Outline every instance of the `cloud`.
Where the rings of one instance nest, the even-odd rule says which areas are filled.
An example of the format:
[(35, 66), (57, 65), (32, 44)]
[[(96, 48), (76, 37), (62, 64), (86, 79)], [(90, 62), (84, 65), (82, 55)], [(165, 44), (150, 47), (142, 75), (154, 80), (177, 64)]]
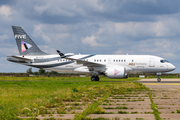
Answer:
[[(70, 34), (65, 31), (68, 31), (68, 27), (67, 26), (59, 25), (42, 24), (37, 24), (39, 25), (35, 25), (34, 28), (33, 36), (38, 37), (44, 38), (43, 39), (44, 41), (49, 44), (50, 43), (52, 43), (52, 39), (55, 43), (56, 42), (59, 40), (62, 40), (68, 37), (69, 35)], [(56, 32), (53, 31), (56, 30)]]
[(0, 5), (0, 14), (4, 19), (9, 20), (10, 20), (10, 15), (12, 14), (11, 9), (10, 7), (6, 5), (2, 5), (1, 7)]
[(100, 37), (96, 37), (93, 35), (92, 36), (88, 37), (90, 36), (87, 36), (83, 39), (82, 40), (83, 44), (88, 44), (92, 46), (99, 46), (99, 45), (96, 41), (97, 38), (98, 38)]
[(10, 38), (5, 34), (4, 35), (0, 35), (0, 41), (3, 41)]
[(122, 54), (123, 52), (120, 50), (113, 52), (118, 55)]
[[(132, 38), (139, 37), (169, 37), (176, 36), (178, 31), (180, 32), (180, 26), (179, 21), (175, 20), (171, 18), (172, 19), (160, 20), (156, 22), (135, 22), (119, 23), (114, 23), (115, 31), (115, 32), (123, 35), (134, 37)], [(177, 32), (172, 32), (175, 31)], [(177, 27), (178, 25), (179, 27)], [(173, 26), (175, 27), (172, 27)]]
[[(52, 6), (51, 3), (50, 4), (42, 5), (38, 5), (34, 7), (34, 9), (38, 14), (42, 14), (45, 13), (51, 16), (56, 15), (62, 16), (73, 17), (74, 16), (73, 13), (69, 12), (65, 10), (61, 9), (61, 7), (53, 4)], [(52, 7), (53, 6), (55, 7)]]
[[(178, 41), (170, 40), (162, 38), (158, 38), (154, 39), (151, 39), (145, 40), (138, 42), (132, 42), (133, 46), (131, 47), (129, 47), (129, 52), (127, 53), (137, 54), (141, 54), (145, 55), (149, 54), (150, 55), (154, 55), (166, 58), (167, 59), (173, 60), (174, 59), (179, 59), (179, 57), (177, 53), (180, 51), (180, 42)], [(130, 45), (131, 44), (127, 45), (130, 46)]]
[(0, 55), (1, 57), (4, 56), (2, 57), (9, 55), (13, 55), (11, 54), (16, 55), (19, 53), (17, 47), (15, 46), (13, 47), (6, 47), (8, 48), (1, 47), (0, 50), (1, 51)]

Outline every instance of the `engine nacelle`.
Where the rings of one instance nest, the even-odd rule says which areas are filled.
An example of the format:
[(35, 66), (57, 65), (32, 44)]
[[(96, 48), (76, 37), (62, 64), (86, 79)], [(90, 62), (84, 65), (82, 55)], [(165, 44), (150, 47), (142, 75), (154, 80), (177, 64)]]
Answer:
[(124, 78), (128, 78), (128, 74), (126, 74), (126, 68), (124, 67), (108, 67), (106, 71), (106, 74), (108, 78), (117, 78), (115, 79)]

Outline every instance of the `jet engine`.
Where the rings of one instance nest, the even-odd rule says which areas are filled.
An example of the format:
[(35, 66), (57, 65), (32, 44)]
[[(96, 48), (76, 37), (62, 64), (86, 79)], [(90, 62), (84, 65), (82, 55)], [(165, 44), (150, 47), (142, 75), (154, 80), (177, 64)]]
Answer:
[(106, 73), (107, 77), (110, 78), (117, 78), (115, 79), (124, 78), (128, 78), (128, 74), (126, 74), (126, 68), (124, 67), (108, 67), (105, 73)]

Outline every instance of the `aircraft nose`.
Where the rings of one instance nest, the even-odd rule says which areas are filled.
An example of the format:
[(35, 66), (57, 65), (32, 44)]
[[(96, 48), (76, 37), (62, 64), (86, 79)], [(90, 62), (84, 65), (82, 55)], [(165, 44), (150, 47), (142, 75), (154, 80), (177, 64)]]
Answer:
[(172, 69), (172, 71), (176, 69), (176, 68), (173, 64), (169, 64), (168, 66), (171, 71)]

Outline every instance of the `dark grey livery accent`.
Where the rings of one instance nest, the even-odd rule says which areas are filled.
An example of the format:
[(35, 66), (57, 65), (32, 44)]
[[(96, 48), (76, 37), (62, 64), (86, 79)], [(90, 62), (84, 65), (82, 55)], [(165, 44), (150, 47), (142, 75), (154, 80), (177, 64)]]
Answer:
[(87, 58), (95, 56), (96, 55), (91, 55), (78, 59), (80, 60), (87, 59)]
[[(36, 67), (36, 68), (51, 68), (51, 67), (57, 67), (57, 66), (67, 65), (68, 64), (74, 63), (74, 61), (68, 61), (69, 62), (57, 63), (57, 64), (47, 64), (47, 65), (28, 65), (28, 66)], [(80, 58), (80, 60), (86, 59), (90, 57), (95, 56), (95, 55), (90, 55), (82, 58)], [(49, 60), (49, 61), (52, 60), (53, 61), (53, 60), (59, 60), (59, 58), (57, 57), (56, 58), (51, 58), (51, 59), (49, 59), (47, 61)], [(42, 59), (46, 61), (46, 59)], [(41, 59), (38, 59), (41, 60)], [(70, 57), (70, 56), (69, 56)], [(36, 59), (37, 60), (37, 59)], [(36, 62), (37, 62), (37, 61)]]
[[(57, 53), (61, 56), (59, 57), (67, 59), (65, 58), (70, 56), (65, 56), (63, 53), (58, 50), (57, 49)], [(87, 59), (87, 58), (95, 56), (96, 55), (91, 55), (87, 56), (76, 60), (80, 60)]]
[(40, 59), (34, 59), (34, 62), (32, 63), (40, 63), (45, 62), (49, 62), (61, 59), (60, 57), (54, 57), (56, 58), (52, 58)]
[[(21, 55), (46, 55), (48, 54), (40, 50), (37, 46), (27, 34), (21, 27), (17, 26), (12, 26), (13, 31), (16, 42), (18, 47), (19, 53)], [(22, 53), (22, 49), (21, 42), (23, 41), (27, 43), (28, 44), (32, 46), (28, 48), (28, 47), (25, 43), (24, 46), (26, 50), (23, 52)]]
[[(49, 62), (62, 59), (61, 57), (54, 57), (56, 58), (51, 58), (41, 59), (37, 59), (35, 58), (33, 63), (40, 63), (45, 62)], [(68, 57), (71, 57), (73, 55), (68, 55)]]
[(7, 60), (11, 62), (20, 63), (28, 63), (25, 61), (21, 61), (18, 59), (10, 57), (8, 57)]
[(75, 61), (69, 61), (67, 62), (54, 64), (40, 65), (27, 65), (30, 66), (38, 68), (48, 68), (60, 66), (70, 64), (74, 62)]

